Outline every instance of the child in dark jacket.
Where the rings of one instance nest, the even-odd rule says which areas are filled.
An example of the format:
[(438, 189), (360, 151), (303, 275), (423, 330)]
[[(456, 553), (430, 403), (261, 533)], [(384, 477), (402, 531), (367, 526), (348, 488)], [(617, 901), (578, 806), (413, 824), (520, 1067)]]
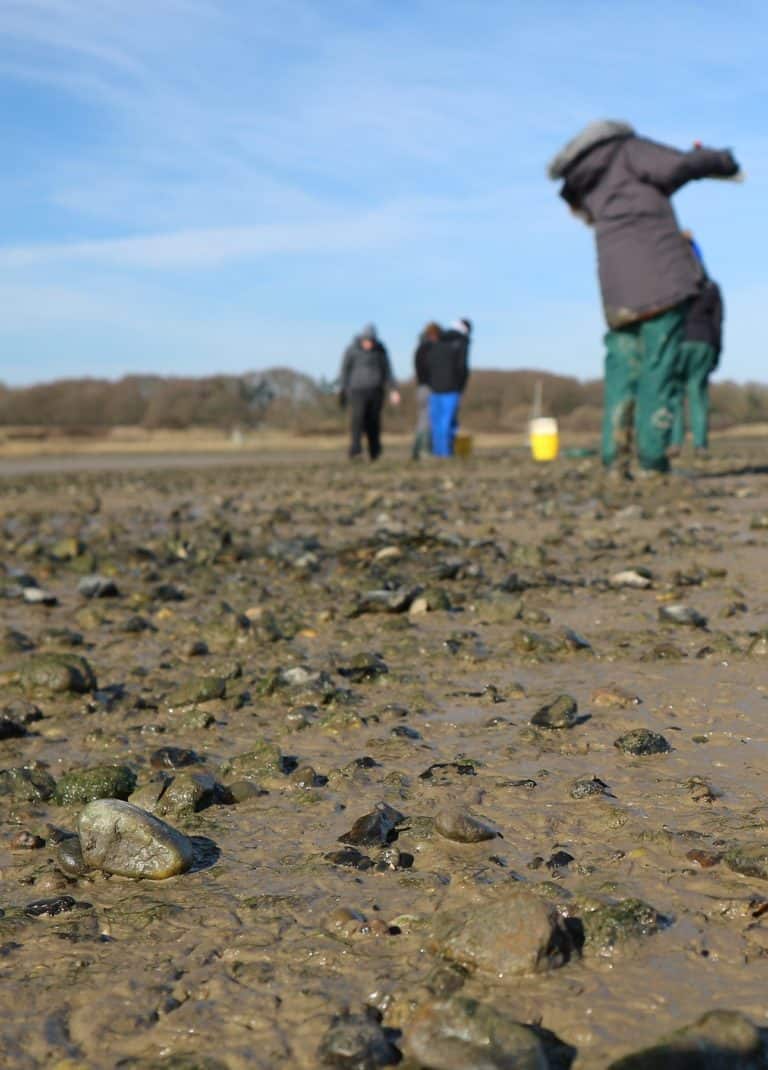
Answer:
[(432, 431), (432, 451), (437, 456), (452, 456), (454, 440), (458, 424), (458, 415), (461, 397), (469, 376), (468, 355), (472, 325), (469, 319), (459, 319), (451, 329), (443, 331), (438, 341), (431, 349), (428, 356), (428, 378), (430, 390), (430, 419)]
[(683, 232), (683, 236), (688, 242), (692, 251), (702, 265), (703, 277), (699, 291), (692, 299), (686, 316), (685, 335), (681, 350), (681, 373), (683, 381), (683, 390), (675, 417), (671, 440), (670, 457), (679, 454), (685, 437), (684, 409), (686, 400), (695, 454), (705, 456), (708, 448), (709, 400), (709, 378), (718, 365), (722, 347), (723, 302), (721, 292), (716, 282), (708, 277), (700, 249), (689, 232)]
[(670, 197), (688, 181), (706, 177), (736, 177), (740, 169), (730, 151), (696, 148), (686, 153), (637, 136), (631, 126), (623, 122), (601, 121), (590, 124), (555, 157), (549, 168), (549, 177), (563, 180), (561, 194), (574, 212), (594, 227), (603, 304), (607, 322), (602, 460), (607, 467), (628, 459), (620, 456), (633, 420), (640, 468), (665, 472), (669, 466), (667, 452), (680, 389), (679, 373), (687, 305), (698, 291), (702, 275), (700, 266), (681, 241)]

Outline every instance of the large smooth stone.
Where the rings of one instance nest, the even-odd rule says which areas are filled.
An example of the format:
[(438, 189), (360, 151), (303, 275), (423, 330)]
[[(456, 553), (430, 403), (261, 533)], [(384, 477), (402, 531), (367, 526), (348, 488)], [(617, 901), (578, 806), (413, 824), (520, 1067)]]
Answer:
[(179, 874), (187, 870), (193, 862), (193, 848), (190, 839), (166, 823), (144, 810), (124, 801), (113, 799), (99, 799), (88, 804), (80, 814), (78, 825), (83, 861), (86, 866), (106, 873), (129, 877), (159, 880)]
[(436, 914), (429, 946), (432, 950), (468, 969), (503, 977), (540, 973), (563, 965), (571, 953), (571, 941), (555, 909), (532, 893), (522, 890), (511, 895), (507, 900)]
[(415, 1014), (406, 1033), (407, 1050), (421, 1066), (437, 1070), (549, 1070), (551, 1064), (539, 1039), (533, 1029), (474, 999), (457, 997), (448, 1001), (437, 1001), (423, 1005)]

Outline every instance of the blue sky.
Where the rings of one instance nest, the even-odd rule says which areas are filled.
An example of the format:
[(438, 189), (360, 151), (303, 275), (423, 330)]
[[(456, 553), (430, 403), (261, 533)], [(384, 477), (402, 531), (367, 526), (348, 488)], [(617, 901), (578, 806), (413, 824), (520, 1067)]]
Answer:
[(583, 124), (596, 117), (626, 118), (644, 135), (686, 148), (695, 140), (733, 149), (749, 177), (745, 184), (698, 182), (675, 197), (680, 223), (694, 230), (727, 301), (726, 348), (719, 377), (768, 381), (762, 340), (768, 291), (768, 133), (766, 126), (768, 7), (755, 1), (678, 0), (673, 4), (553, 0), (119, 0), (4, 0), (0, 9), (0, 127), (4, 149), (0, 180), (4, 227), (0, 248), (0, 379), (11, 384), (87, 375), (113, 378), (132, 371), (196, 375), (288, 364), (315, 375), (335, 375), (341, 351), (359, 325), (373, 319), (389, 346), (398, 374), (409, 375), (415, 337), (426, 320), (470, 316), (476, 324), (473, 364), (485, 367), (538, 367), (586, 378), (600, 375), (602, 330), (591, 233), (570, 217), (544, 173), (547, 161)]

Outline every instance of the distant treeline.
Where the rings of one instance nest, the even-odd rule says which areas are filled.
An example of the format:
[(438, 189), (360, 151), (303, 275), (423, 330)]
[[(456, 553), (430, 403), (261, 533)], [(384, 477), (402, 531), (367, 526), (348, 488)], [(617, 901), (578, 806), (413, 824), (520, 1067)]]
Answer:
[[(23, 388), (0, 387), (0, 427), (43, 428), (92, 433), (116, 427), (135, 427), (147, 429), (184, 429), (189, 427), (242, 428), (279, 428), (305, 434), (329, 432), (342, 429), (346, 418), (339, 408), (333, 385), (284, 368), (238, 376), (215, 376), (204, 378), (170, 378), (155, 376), (129, 376), (117, 381), (90, 379), (64, 380)], [(602, 401), (602, 381), (588, 381), (531, 370), (505, 371), (473, 370), (462, 410), (462, 423), (473, 430), (502, 431), (521, 430), (530, 415), (537, 381), (541, 383), (544, 414), (558, 417), (565, 429), (593, 431), (599, 427)], [(768, 422), (768, 384), (721, 382), (712, 386), (712, 423), (715, 428), (755, 422)], [(414, 420), (415, 394), (412, 382), (403, 387), (403, 406), (386, 411), (386, 426), (391, 430), (409, 430)]]

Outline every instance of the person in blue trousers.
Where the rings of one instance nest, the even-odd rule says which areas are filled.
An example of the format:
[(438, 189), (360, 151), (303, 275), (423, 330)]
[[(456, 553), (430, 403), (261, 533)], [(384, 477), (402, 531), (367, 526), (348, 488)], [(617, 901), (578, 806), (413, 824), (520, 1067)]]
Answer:
[(443, 331), (439, 339), (432, 347), (428, 356), (428, 383), (430, 390), (430, 420), (432, 431), (432, 451), (435, 456), (446, 457), (453, 455), (454, 440), (457, 428), (460, 403), (469, 375), (468, 354), (472, 324), (468, 319), (460, 319), (450, 329)]

